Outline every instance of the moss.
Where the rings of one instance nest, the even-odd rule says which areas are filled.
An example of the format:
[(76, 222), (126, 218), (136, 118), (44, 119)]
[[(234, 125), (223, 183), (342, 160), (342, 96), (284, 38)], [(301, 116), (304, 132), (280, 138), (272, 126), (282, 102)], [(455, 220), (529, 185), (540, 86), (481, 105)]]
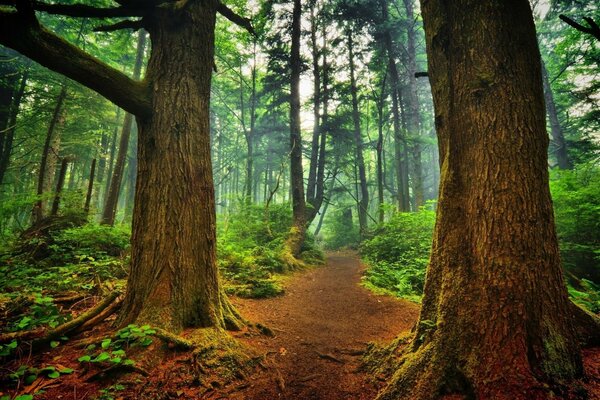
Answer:
[(546, 376), (550, 378), (567, 379), (572, 379), (578, 375), (577, 367), (570, 362), (572, 358), (568, 345), (564, 337), (551, 328), (550, 328), (543, 342), (544, 350), (544, 355), (541, 367)]

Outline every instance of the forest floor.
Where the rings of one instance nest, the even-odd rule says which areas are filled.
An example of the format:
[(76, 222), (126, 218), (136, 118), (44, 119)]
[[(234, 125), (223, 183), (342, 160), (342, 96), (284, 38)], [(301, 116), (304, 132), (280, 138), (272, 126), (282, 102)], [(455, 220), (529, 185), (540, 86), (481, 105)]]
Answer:
[[(16, 369), (18, 365), (54, 366), (58, 371), (68, 367), (72, 372), (55, 379), (40, 375), (31, 383), (4, 393), (0, 384), (0, 394), (13, 398), (15, 394), (35, 394), (35, 400), (73, 400), (86, 399), (109, 400), (142, 399), (147, 400), (164, 399), (299, 400), (373, 400), (383, 383), (361, 369), (361, 357), (369, 342), (388, 343), (402, 332), (410, 329), (417, 320), (419, 309), (417, 304), (383, 295), (376, 295), (359, 284), (364, 268), (356, 253), (328, 253), (325, 265), (296, 272), (286, 278), (284, 295), (266, 299), (244, 299), (233, 297), (232, 301), (250, 324), (248, 328), (232, 334), (251, 356), (249, 367), (241, 367), (224, 352), (219, 360), (235, 367), (230, 375), (208, 365), (203, 369), (204, 377), (200, 380), (196, 372), (193, 352), (164, 347), (158, 339), (147, 348), (133, 347), (127, 349), (127, 356), (135, 359), (138, 369), (123, 368), (122, 364), (106, 368), (107, 363), (80, 363), (76, 360), (86, 352), (74, 340), (36, 355), (25, 353), (11, 365), (5, 365), (2, 369)], [(583, 350), (587, 378), (580, 379), (579, 384), (588, 391), (588, 400), (600, 400), (600, 348)], [(107, 321), (86, 334), (101, 339), (112, 333), (112, 321)], [(453, 400), (459, 397), (446, 397)]]
[(284, 296), (261, 300), (239, 299), (234, 300), (240, 312), (251, 321), (261, 322), (274, 331), (275, 337), (252, 337), (241, 340), (267, 354), (271, 372), (254, 377), (248, 388), (229, 398), (235, 399), (323, 399), (374, 399), (378, 387), (366, 373), (360, 371), (360, 357), (370, 341), (390, 341), (401, 332), (410, 329), (418, 317), (419, 308), (416, 304), (387, 296), (376, 295), (360, 285), (363, 267), (356, 255), (351, 253), (330, 253), (324, 266), (295, 274), (287, 284)]

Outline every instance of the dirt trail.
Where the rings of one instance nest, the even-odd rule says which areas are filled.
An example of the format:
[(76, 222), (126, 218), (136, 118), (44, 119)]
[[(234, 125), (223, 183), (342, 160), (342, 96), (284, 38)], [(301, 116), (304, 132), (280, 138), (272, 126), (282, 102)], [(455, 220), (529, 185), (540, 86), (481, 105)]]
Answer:
[(236, 304), (243, 315), (251, 321), (260, 322), (272, 329), (277, 336), (244, 339), (248, 344), (266, 353), (270, 365), (274, 366), (269, 372), (250, 379), (250, 386), (229, 397), (239, 399), (303, 399), (337, 400), (342, 399), (374, 399), (377, 389), (374, 384), (369, 382), (366, 375), (357, 371), (361, 352), (369, 341), (390, 341), (400, 332), (411, 328), (418, 315), (418, 306), (409, 302), (374, 294), (359, 285), (361, 274), (363, 268), (356, 256), (352, 254), (333, 253), (328, 255), (326, 266), (299, 273), (288, 282), (285, 295), (277, 298), (258, 300), (235, 300)]

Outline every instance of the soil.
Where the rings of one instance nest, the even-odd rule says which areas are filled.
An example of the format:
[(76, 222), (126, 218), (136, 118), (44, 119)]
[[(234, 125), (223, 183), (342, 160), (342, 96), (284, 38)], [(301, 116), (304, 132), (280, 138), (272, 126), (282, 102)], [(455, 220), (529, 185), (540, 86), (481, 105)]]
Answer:
[(235, 303), (242, 314), (251, 321), (259, 321), (274, 332), (275, 337), (253, 337), (241, 340), (266, 353), (271, 371), (253, 379), (250, 387), (231, 396), (232, 399), (270, 400), (275, 399), (337, 399), (374, 399), (379, 386), (365, 373), (359, 370), (360, 358), (368, 342), (377, 341), (388, 342), (401, 332), (410, 329), (418, 317), (419, 308), (416, 304), (388, 296), (376, 295), (360, 285), (363, 267), (356, 256), (350, 253), (333, 253), (328, 255), (326, 265), (306, 272), (297, 273), (289, 282), (284, 296), (270, 299), (256, 300), (235, 299)]
[[(40, 377), (30, 385), (10, 388), (0, 386), (0, 396), (36, 392), (35, 400), (99, 399), (106, 400), (142, 399), (147, 400), (162, 399), (301, 400), (372, 400), (384, 384), (360, 369), (362, 355), (369, 342), (388, 343), (402, 332), (410, 329), (417, 320), (419, 309), (417, 304), (387, 296), (373, 294), (359, 284), (364, 268), (354, 253), (330, 253), (324, 266), (297, 272), (288, 278), (284, 296), (257, 300), (233, 298), (234, 303), (249, 323), (261, 325), (232, 334), (250, 353), (257, 356), (252, 368), (240, 368), (230, 377), (217, 368), (206, 368), (208, 375), (199, 380), (191, 352), (164, 347), (158, 340), (148, 348), (129, 348), (126, 355), (136, 360), (141, 369), (133, 372), (122, 370), (104, 376), (107, 370), (93, 366), (83, 366), (77, 360), (84, 352), (74, 338), (58, 347), (34, 355), (23, 352), (17, 360), (3, 366), (2, 370), (14, 370), (21, 364), (75, 369), (74, 373), (55, 379)], [(586, 376), (574, 384), (568, 399), (580, 399), (579, 393), (587, 391), (589, 400), (600, 400), (600, 348), (583, 350)], [(114, 330), (109, 319), (84, 335), (96, 338), (106, 337)], [(463, 396), (446, 396), (443, 400), (460, 400)]]

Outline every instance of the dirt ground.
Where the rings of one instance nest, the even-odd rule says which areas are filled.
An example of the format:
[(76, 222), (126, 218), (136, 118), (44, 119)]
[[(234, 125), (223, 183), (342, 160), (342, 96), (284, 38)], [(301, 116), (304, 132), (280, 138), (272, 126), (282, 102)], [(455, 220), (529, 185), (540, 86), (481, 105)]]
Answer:
[(328, 255), (325, 266), (296, 274), (288, 283), (285, 296), (263, 300), (234, 300), (239, 310), (249, 320), (263, 323), (274, 331), (276, 337), (256, 337), (242, 340), (266, 353), (275, 374), (260, 375), (251, 381), (249, 387), (231, 397), (237, 399), (269, 400), (274, 399), (318, 399), (322, 400), (347, 399), (373, 399), (378, 389), (365, 374), (357, 371), (361, 353), (370, 341), (390, 341), (400, 332), (411, 328), (418, 316), (418, 306), (413, 303), (386, 296), (376, 295), (359, 285), (361, 274), (363, 268), (356, 256), (348, 253), (333, 253)]
[[(167, 349), (158, 341), (148, 349), (132, 348), (127, 354), (136, 360), (146, 373), (135, 372), (104, 377), (95, 369), (88, 369), (76, 361), (83, 353), (83, 349), (71, 342), (37, 355), (25, 354), (13, 366), (5, 365), (3, 369), (16, 368), (17, 364), (38, 365), (51, 365), (72, 368), (75, 372), (55, 380), (41, 377), (27, 387), (19, 387), (4, 393), (0, 383), (0, 396), (37, 392), (35, 400), (82, 400), (86, 399), (113, 400), (141, 399), (145, 400), (188, 399), (275, 400), (279, 399), (300, 400), (373, 400), (383, 384), (359, 369), (361, 356), (368, 342), (389, 342), (402, 332), (410, 329), (417, 320), (419, 307), (411, 302), (374, 294), (360, 285), (363, 267), (354, 253), (330, 253), (324, 266), (295, 273), (287, 280), (284, 296), (257, 300), (233, 298), (232, 300), (249, 323), (265, 325), (272, 333), (271, 337), (254, 328), (231, 334), (261, 362), (251, 369), (229, 380), (220, 375), (217, 370), (207, 369), (208, 375), (204, 383), (197, 381), (191, 361), (191, 352)], [(600, 348), (583, 350), (586, 376), (575, 383), (588, 392), (588, 400), (600, 400)], [(102, 337), (110, 334), (112, 328), (109, 320), (86, 335)], [(443, 400), (459, 400), (462, 396), (448, 396)], [(577, 396), (568, 396), (569, 400), (582, 398)]]

